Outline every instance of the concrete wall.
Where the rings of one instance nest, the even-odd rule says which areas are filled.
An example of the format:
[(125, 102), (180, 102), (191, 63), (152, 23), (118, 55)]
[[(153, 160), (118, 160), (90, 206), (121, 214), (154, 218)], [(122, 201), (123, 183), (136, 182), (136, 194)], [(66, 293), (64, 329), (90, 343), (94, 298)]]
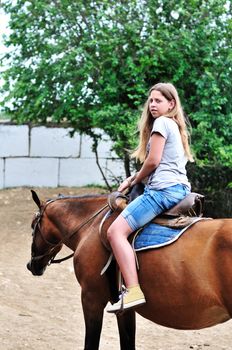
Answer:
[[(56, 127), (52, 128), (50, 127), (22, 125), (19, 126), (6, 123), (0, 123), (0, 188), (5, 188), (23, 186), (47, 187), (70, 186), (83, 186), (91, 184), (103, 185), (105, 184), (100, 171), (96, 164), (95, 155), (92, 151), (92, 142), (90, 137), (85, 136), (75, 133), (73, 137), (70, 137), (69, 133), (72, 129)], [(98, 149), (100, 163), (106, 176), (108, 181), (112, 183), (112, 177), (125, 176), (122, 162), (110, 151), (111, 147), (111, 142), (104, 136), (104, 140), (100, 142)]]

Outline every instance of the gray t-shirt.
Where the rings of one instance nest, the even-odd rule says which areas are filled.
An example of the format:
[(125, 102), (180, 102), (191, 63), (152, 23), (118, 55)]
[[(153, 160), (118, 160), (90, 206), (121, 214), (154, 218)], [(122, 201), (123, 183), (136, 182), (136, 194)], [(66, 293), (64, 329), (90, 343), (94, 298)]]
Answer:
[(186, 185), (190, 190), (191, 188), (186, 175), (186, 168), (187, 158), (185, 154), (181, 138), (178, 126), (174, 120), (164, 116), (162, 116), (155, 119), (152, 130), (151, 135), (155, 132), (160, 133), (166, 140), (161, 160), (159, 166), (155, 170), (149, 177), (147, 184), (149, 188), (156, 189), (160, 189), (169, 187), (177, 184), (181, 184)]

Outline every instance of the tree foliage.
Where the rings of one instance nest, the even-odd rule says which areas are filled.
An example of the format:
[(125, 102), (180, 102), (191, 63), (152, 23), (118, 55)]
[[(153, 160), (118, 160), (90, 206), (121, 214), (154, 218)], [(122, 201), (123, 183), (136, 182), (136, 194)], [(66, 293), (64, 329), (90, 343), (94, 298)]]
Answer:
[(96, 133), (96, 128), (102, 129), (113, 140), (117, 153), (124, 158), (128, 174), (129, 166), (128, 150), (136, 144), (137, 137), (134, 130), (149, 88), (155, 83), (161, 81), (169, 81), (175, 84), (179, 92), (186, 113), (190, 118), (192, 126), (192, 146), (199, 164), (232, 166), (232, 113), (230, 100), (232, 92), (232, 53), (231, 49), (232, 29), (231, 2), (224, 0), (181, 0), (177, 2), (173, 0), (84, 0), (75, 0), (71, 2), (66, 0), (17, 0), (13, 2), (4, 0), (2, 5), (11, 18), (9, 25), (12, 34), (4, 42), (13, 49), (2, 58), (3, 65), (8, 65), (4, 74), (5, 84), (2, 90), (7, 93), (2, 104), (5, 110), (18, 122), (35, 122), (45, 123), (49, 120), (60, 123), (65, 121), (79, 131), (91, 135), (96, 141), (100, 135)]

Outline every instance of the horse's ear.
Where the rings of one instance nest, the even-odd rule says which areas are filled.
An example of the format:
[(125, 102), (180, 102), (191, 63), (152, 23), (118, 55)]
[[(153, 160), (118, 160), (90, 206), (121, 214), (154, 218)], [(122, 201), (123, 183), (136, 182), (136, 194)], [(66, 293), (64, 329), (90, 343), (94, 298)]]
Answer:
[(40, 210), (41, 208), (41, 204), (40, 200), (38, 196), (34, 190), (31, 190), (32, 196), (32, 197), (34, 201), (38, 207)]

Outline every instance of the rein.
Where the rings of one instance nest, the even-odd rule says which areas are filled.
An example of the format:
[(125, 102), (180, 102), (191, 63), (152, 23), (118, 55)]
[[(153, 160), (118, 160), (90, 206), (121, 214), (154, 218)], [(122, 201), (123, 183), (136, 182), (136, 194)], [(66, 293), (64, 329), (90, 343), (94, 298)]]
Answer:
[[(73, 232), (62, 240), (57, 243), (53, 243), (48, 241), (44, 236), (41, 230), (40, 225), (41, 220), (47, 206), (51, 203), (57, 200), (58, 199), (53, 199), (55, 200), (51, 200), (48, 202), (46, 204), (42, 209), (42, 211), (39, 211), (36, 215), (37, 220), (36, 221), (33, 229), (32, 236), (34, 237), (36, 229), (37, 227), (39, 231), (41, 236), (45, 243), (51, 246), (52, 247), (50, 251), (49, 252), (42, 255), (37, 256), (33, 257), (32, 255), (33, 260), (36, 260), (41, 259), (49, 255), (60, 245), (71, 238), (76, 234), (77, 234), (80, 229), (86, 225), (96, 217), (105, 209), (110, 205), (107, 204), (101, 208), (91, 216), (85, 221), (76, 227)], [(63, 258), (57, 259), (55, 259), (55, 254), (51, 259), (48, 264), (49, 265), (55, 263), (60, 263), (74, 256), (74, 252), (69, 255)]]
[(69, 239), (73, 237), (81, 228), (87, 224), (96, 217), (105, 209), (110, 205), (106, 204), (105, 206), (100, 209), (96, 212), (89, 218), (83, 223), (78, 226), (77, 227), (73, 232), (67, 239)]
[[(77, 234), (80, 229), (86, 225), (92, 220), (99, 215), (102, 211), (108, 207), (108, 204), (107, 204), (96, 212), (89, 218), (84, 222), (79, 225), (72, 233), (72, 234), (67, 237), (63, 242), (71, 238), (76, 234)], [(60, 263), (74, 256), (74, 253), (71, 253), (71, 254), (63, 258), (57, 259), (53, 259), (51, 260), (51, 264), (54, 263)]]

